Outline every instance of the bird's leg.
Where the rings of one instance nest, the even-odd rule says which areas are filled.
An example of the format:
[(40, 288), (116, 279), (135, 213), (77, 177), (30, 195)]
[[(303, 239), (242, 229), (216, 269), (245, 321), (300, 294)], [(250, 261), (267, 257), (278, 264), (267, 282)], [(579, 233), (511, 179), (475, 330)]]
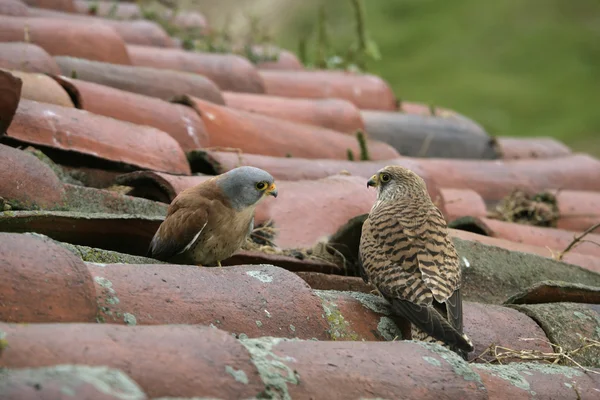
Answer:
[(221, 269), (222, 266), (220, 261), (217, 261), (218, 267), (220, 267)]

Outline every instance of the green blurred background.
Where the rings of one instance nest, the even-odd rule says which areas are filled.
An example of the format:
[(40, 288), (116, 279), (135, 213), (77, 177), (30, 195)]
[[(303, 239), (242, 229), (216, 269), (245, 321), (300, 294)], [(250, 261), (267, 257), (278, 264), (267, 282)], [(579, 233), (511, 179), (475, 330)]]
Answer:
[[(490, 134), (512, 136), (553, 136), (574, 148), (600, 157), (600, 0), (364, 0), (368, 35), (378, 46), (381, 56), (380, 61), (368, 61), (368, 71), (382, 76), (391, 86), (399, 99), (428, 103), (453, 109), (474, 119), (485, 127)], [(253, 13), (269, 29), (276, 43), (297, 53), (300, 38), (308, 35), (308, 56), (314, 56), (320, 4), (325, 6), (330, 44), (342, 54), (356, 38), (354, 11), (350, 0), (240, 1), (220, 2), (201, 1), (198, 6), (208, 17), (213, 26), (227, 22), (236, 29), (244, 24), (241, 14)]]

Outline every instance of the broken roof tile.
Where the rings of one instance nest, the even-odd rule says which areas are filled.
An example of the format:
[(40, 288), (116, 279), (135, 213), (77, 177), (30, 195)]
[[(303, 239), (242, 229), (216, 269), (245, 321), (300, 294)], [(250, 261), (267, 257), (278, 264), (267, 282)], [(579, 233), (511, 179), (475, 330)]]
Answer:
[(3, 278), (0, 283), (0, 320), (6, 322), (95, 322), (97, 313), (96, 292), (93, 280), (85, 264), (77, 257), (67, 250), (61, 247), (28, 235), (18, 235), (0, 232), (0, 254)]
[(75, 21), (46, 18), (13, 17), (0, 15), (0, 41), (7, 42), (30, 42), (41, 47), (53, 56), (64, 55), (79, 57), (92, 60), (128, 65), (130, 61), (123, 39), (113, 28), (102, 24), (91, 24), (81, 21)]
[(35, 368), (27, 368), (5, 369), (0, 377), (0, 390), (4, 400), (30, 400), (37, 399), (68, 400), (72, 398), (102, 400), (121, 400), (125, 398), (132, 400), (144, 400), (148, 398), (135, 382), (120, 370), (100, 366), (94, 367), (83, 365), (63, 365)]
[(462, 189), (440, 188), (439, 190), (441, 198), (441, 202), (445, 208), (445, 217), (447, 221), (452, 221), (458, 218), (466, 216), (487, 216), (487, 211), (486, 204), (478, 193), (473, 190), (467, 189)]
[(4, 70), (0, 70), (0, 137), (7, 130), (13, 120), (19, 105), (23, 84), (22, 79)]
[(544, 137), (527, 138), (509, 137), (496, 137), (495, 139), (498, 152), (501, 158), (506, 159), (550, 158), (562, 157), (572, 154), (571, 149), (563, 143), (554, 138)]
[(123, 19), (137, 19), (142, 18), (142, 13), (137, 3), (129, 3), (122, 1), (115, 3), (114, 1), (104, 0), (100, 1), (96, 0), (92, 1), (86, 0), (73, 0), (75, 11), (81, 14), (95, 15), (108, 18)]
[(207, 146), (209, 141), (204, 123), (193, 109), (180, 104), (175, 104), (156, 98), (113, 88), (95, 83), (77, 79), (72, 79), (62, 76), (53, 76), (71, 96), (75, 102), (76, 107), (93, 113), (141, 125), (151, 126), (167, 133), (176, 140), (184, 151), (189, 151)]
[[(481, 234), (496, 238), (500, 238), (541, 247), (546, 247), (557, 254), (565, 250), (581, 232), (573, 232), (560, 229), (534, 226), (508, 222), (482, 217), (463, 217), (452, 222), (448, 225), (453, 228)], [(600, 246), (595, 244), (600, 242), (600, 234), (590, 233), (585, 236), (585, 240), (572, 247), (569, 251), (600, 257)]]
[(0, 0), (0, 15), (17, 16), (27, 16), (28, 10), (28, 6), (19, 0)]
[(30, 100), (73, 108), (74, 106), (73, 102), (66, 91), (53, 79), (48, 75), (41, 73), (32, 73), (11, 69), (6, 71), (21, 79), (23, 83), (21, 94), (21, 97)]
[(35, 72), (55, 74), (61, 73), (58, 66), (52, 57), (43, 49), (35, 44), (20, 42), (7, 42), (5, 43), (0, 43), (0, 68), (17, 70), (29, 72)]
[(178, 95), (187, 94), (219, 104), (226, 104), (218, 87), (209, 78), (196, 74), (156, 68), (128, 66), (88, 60), (72, 57), (53, 57), (60, 68), (62, 75), (112, 87), (118, 89), (168, 100)]
[(347, 100), (339, 99), (303, 99), (283, 97), (260, 94), (229, 92), (223, 92), (223, 96), (228, 107), (257, 113), (296, 122), (319, 126), (333, 130), (353, 134), (359, 131), (366, 131), (360, 112), (356, 106)]
[(217, 84), (221, 90), (225, 90), (254, 93), (264, 93), (264, 86), (261, 78), (253, 64), (245, 58), (234, 54), (192, 52), (179, 49), (159, 49), (147, 46), (128, 45), (127, 49), (133, 65), (138, 66), (169, 69), (194, 73), (205, 76)]
[(75, 13), (68, 13), (57, 11), (30, 7), (28, 13), (29, 17), (56, 19), (60, 20), (77, 21), (85, 22), (87, 24), (98, 24), (105, 25), (112, 28), (121, 36), (125, 43), (169, 48), (175, 46), (173, 41), (163, 28), (155, 22), (147, 20), (137, 20), (123, 21), (97, 17)]
[(6, 135), (10, 138), (22, 142), (40, 145), (60, 150), (77, 152), (84, 155), (143, 168), (182, 174), (190, 174), (190, 169), (185, 154), (177, 142), (167, 134), (155, 128), (138, 125), (97, 115), (81, 110), (21, 99), (18, 109)]
[(558, 281), (545, 280), (537, 283), (521, 292), (514, 295), (505, 301), (505, 304), (532, 304), (562, 302), (600, 304), (600, 287), (588, 286), (588, 285)]
[[(189, 104), (195, 108), (203, 120), (209, 134), (211, 147), (237, 149), (249, 153), (285, 157), (289, 155), (293, 157), (316, 158), (348, 159), (348, 148), (352, 151), (356, 158), (360, 157), (361, 151), (357, 137), (328, 129), (306, 125), (223, 106), (187, 96), (178, 100), (179, 102)], [(367, 146), (371, 159), (377, 160), (393, 158), (398, 156), (397, 152), (390, 146), (384, 143), (367, 139)]]
[(436, 116), (427, 116), (394, 112), (366, 110), (362, 110), (361, 115), (365, 124), (367, 132), (374, 138), (388, 143), (396, 148), (401, 155), (416, 157), (427, 157), (473, 159), (495, 159), (496, 155), (492, 139), (479, 127), (471, 123), (466, 123), (462, 119)]
[(266, 94), (278, 96), (300, 98), (340, 98), (352, 101), (359, 109), (396, 110), (396, 101), (393, 91), (383, 79), (375, 75), (325, 70), (300, 71), (296, 70), (289, 71), (285, 70), (260, 70), (259, 72), (265, 84)]

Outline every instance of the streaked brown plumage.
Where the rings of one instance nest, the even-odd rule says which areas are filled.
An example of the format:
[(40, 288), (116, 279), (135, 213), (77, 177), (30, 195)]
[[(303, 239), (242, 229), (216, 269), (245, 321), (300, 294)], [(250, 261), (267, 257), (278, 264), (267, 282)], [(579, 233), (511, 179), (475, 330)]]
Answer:
[(387, 301), (391, 303), (393, 310), (410, 321), (414, 339), (442, 343), (464, 357), (473, 349), (472, 343), (463, 332), (462, 299), (460, 290), (462, 277), (458, 257), (452, 241), (448, 236), (445, 219), (430, 197), (423, 179), (410, 170), (400, 166), (387, 166), (379, 171), (368, 181), (367, 186), (377, 186), (378, 197), (363, 226), (360, 247), (361, 274), (366, 283), (371, 281)]
[(148, 252), (150, 256), (160, 260), (176, 263), (194, 264), (204, 266), (221, 266), (220, 262), (234, 254), (242, 245), (253, 229), (255, 208), (260, 200), (268, 195), (277, 196), (277, 190), (272, 176), (261, 169), (244, 166), (211, 178), (196, 186), (184, 190), (173, 200), (168, 209), (166, 217), (153, 237)]

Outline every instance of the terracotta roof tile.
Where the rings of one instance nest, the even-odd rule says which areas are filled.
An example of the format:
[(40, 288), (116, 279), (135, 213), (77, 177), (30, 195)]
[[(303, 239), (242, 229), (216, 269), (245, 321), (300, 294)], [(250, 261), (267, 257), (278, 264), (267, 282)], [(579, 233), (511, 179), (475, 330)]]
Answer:
[(200, 75), (189, 73), (155, 68), (127, 66), (100, 62), (96, 62), (80, 58), (68, 57), (53, 57), (60, 68), (62, 75), (100, 84), (127, 91), (168, 100), (178, 95), (187, 94), (219, 104), (226, 104), (218, 87), (209, 79)]
[[(290, 156), (313, 159), (317, 158), (348, 159), (348, 148), (359, 158), (360, 152), (359, 142), (356, 137), (329, 129), (300, 124), (268, 116), (222, 106), (195, 98), (187, 98), (180, 101), (189, 104), (196, 108), (206, 127), (209, 135), (211, 147), (240, 149), (244, 153), (268, 155), (282, 157)], [(371, 159), (377, 160), (390, 159), (399, 155), (390, 145), (369, 139), (367, 145)]]
[(167, 133), (176, 140), (184, 151), (189, 151), (207, 146), (209, 142), (208, 134), (202, 120), (193, 109), (179, 104), (174, 104), (160, 99), (142, 95), (78, 79), (72, 79), (62, 76), (53, 77), (64, 87), (75, 101), (76, 107), (93, 113), (141, 125), (151, 126)]
[(27, 16), (34, 17), (50, 18), (54, 19), (85, 22), (89, 24), (101, 24), (111, 27), (121, 36), (125, 43), (151, 46), (162, 47), (176, 47), (171, 38), (161, 26), (155, 22), (144, 20), (123, 21), (97, 17), (80, 14), (68, 13), (63, 12), (30, 7)]
[(361, 114), (365, 124), (367, 132), (374, 138), (388, 143), (396, 148), (400, 154), (408, 156), (472, 159), (491, 159), (496, 158), (496, 154), (492, 139), (479, 127), (460, 118), (440, 116), (429, 116), (394, 112), (363, 110)]
[(39, 46), (53, 56), (65, 55), (118, 64), (131, 64), (123, 38), (112, 28), (103, 24), (91, 24), (81, 21), (73, 21), (48, 18), (14, 17), (0, 15), (0, 42), (30, 42)]
[(76, 109), (21, 99), (13, 121), (6, 134), (10, 138), (21, 142), (35, 144), (66, 151), (71, 151), (97, 158), (139, 167), (181, 174), (190, 174), (190, 169), (185, 154), (177, 142), (167, 134), (157, 129), (115, 120)]
[(260, 74), (264, 82), (266, 93), (272, 95), (296, 98), (342, 98), (352, 102), (361, 109), (396, 110), (396, 99), (392, 90), (384, 80), (374, 75), (332, 71), (302, 71), (270, 70), (260, 70)]
[(256, 93), (264, 93), (265, 89), (261, 78), (256, 69), (250, 61), (238, 55), (230, 54), (191, 52), (179, 49), (158, 49), (147, 46), (128, 45), (127, 49), (133, 65), (176, 70), (196, 73), (205, 76), (213, 81), (223, 90)]
[(248, 111), (292, 121), (318, 126), (342, 132), (354, 134), (358, 131), (364, 131), (365, 127), (360, 112), (356, 106), (347, 100), (337, 99), (303, 99), (245, 93), (229, 92), (225, 91), (223, 96), (228, 107)]
[(27, 5), (22, 2), (18, 0), (0, 0), (0, 15), (19, 16), (27, 16), (28, 10)]
[[(113, 2), (35, 1), (0, 0), (0, 271), (0, 393), (13, 399), (78, 397), (147, 399), (202, 398), (236, 399), (275, 398), (538, 398), (591, 398), (600, 386), (600, 373), (584, 373), (583, 367), (600, 372), (598, 346), (588, 346), (600, 328), (600, 232), (590, 233), (581, 244), (562, 254), (575, 237), (599, 222), (600, 161), (590, 155), (576, 153), (556, 139), (493, 137), (476, 121), (447, 108), (396, 99), (389, 85), (375, 74), (306, 69), (291, 51), (270, 46), (253, 46), (258, 56), (280, 51), (277, 61), (247, 59), (239, 55), (185, 51), (181, 39), (171, 38), (159, 24), (143, 18), (141, 7), (131, 1), (113, 9)], [(476, 345), (467, 362), (440, 346), (406, 341), (409, 325), (401, 316), (393, 315), (387, 302), (358, 275), (358, 252), (362, 225), (377, 195), (365, 183), (377, 170), (390, 163), (407, 166), (423, 177), (431, 197), (454, 228), (449, 229), (463, 270), (464, 329)], [(216, 268), (169, 264), (146, 257), (148, 246), (173, 198), (182, 190), (243, 164), (264, 168), (276, 178), (280, 196), (264, 200), (256, 210), (255, 229), (243, 248)], [(494, 211), (516, 189), (528, 196), (541, 195), (553, 214), (548, 227), (532, 226), (540, 221), (502, 222)], [(181, 30), (210, 33), (204, 14), (168, 11), (159, 15)], [(528, 362), (537, 353), (561, 366)]]
[(32, 72), (51, 73), (56, 74), (60, 73), (58, 66), (51, 56), (45, 50), (38, 46), (30, 43), (16, 42), (12, 43), (0, 43), (0, 68), (9, 69), (16, 69), (27, 72)]

